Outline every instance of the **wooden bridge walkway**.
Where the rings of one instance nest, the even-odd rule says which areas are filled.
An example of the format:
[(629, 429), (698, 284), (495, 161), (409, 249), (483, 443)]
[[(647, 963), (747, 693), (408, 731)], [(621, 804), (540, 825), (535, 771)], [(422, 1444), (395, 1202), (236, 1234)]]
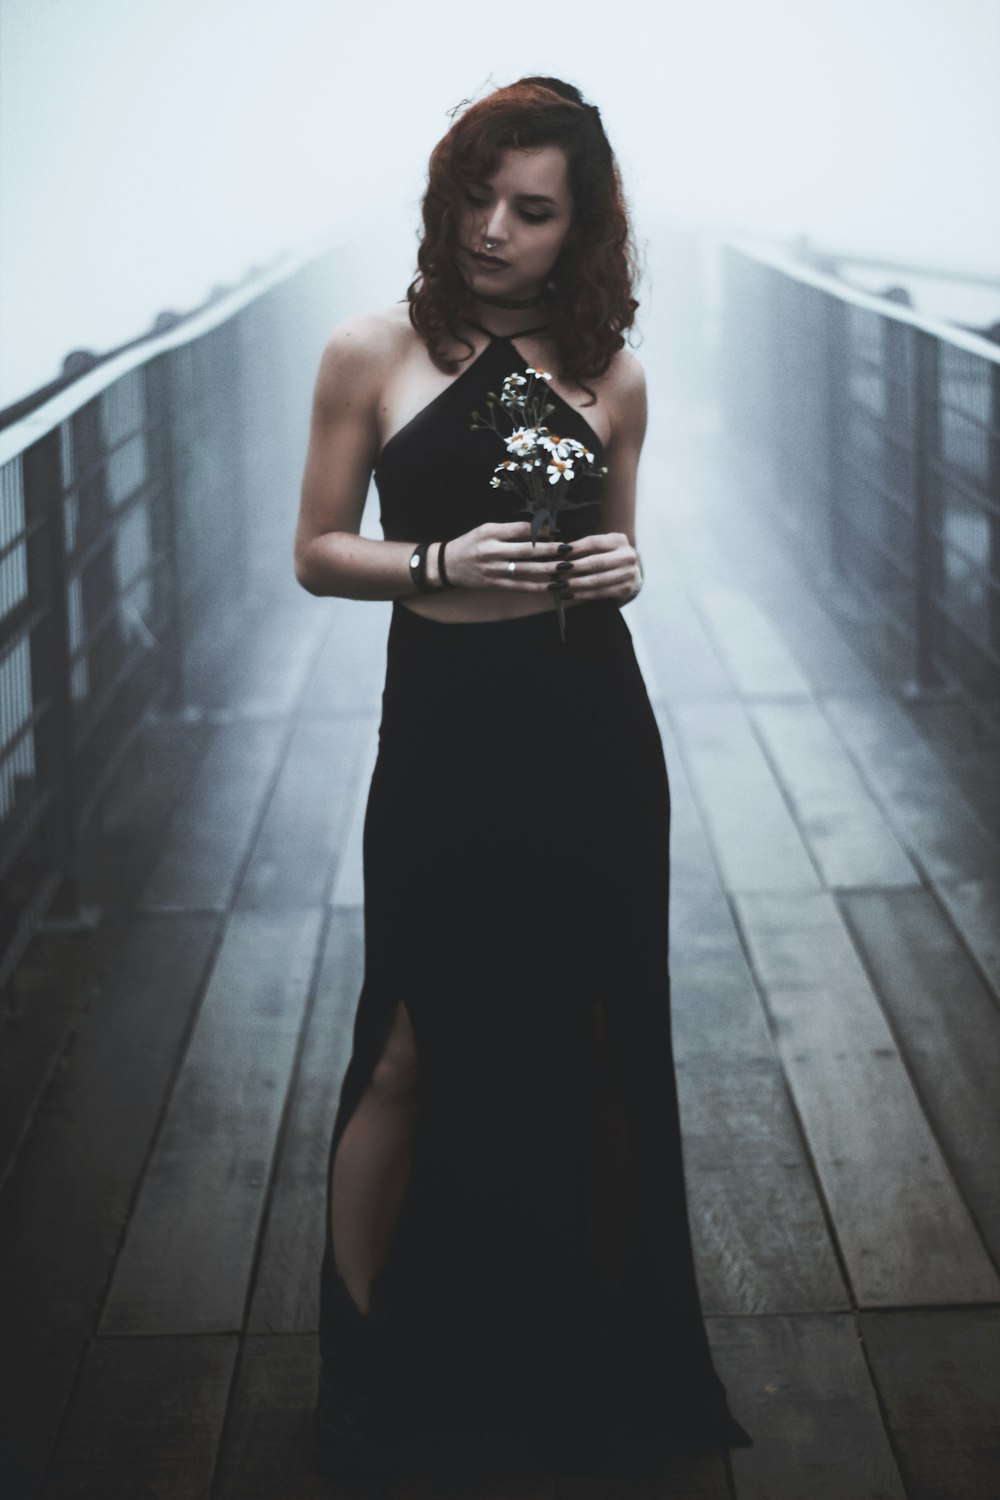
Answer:
[[(909, 704), (894, 687), (898, 665), (872, 619), (801, 573), (767, 523), (749, 483), (734, 484), (710, 421), (677, 413), (654, 426), (638, 526), (648, 585), (626, 614), (662, 727), (674, 798), (671, 934), (677, 1061), (698, 1265), (716, 1362), (755, 1447), (678, 1462), (658, 1478), (526, 1474), (521, 1486), (412, 1478), (385, 1489), (385, 1500), (422, 1496), (726, 1500), (995, 1500), (1000, 1490), (1000, 752), (954, 703)], [(22, 966), (0, 1074), (0, 1143), (8, 1171), (0, 1199), (5, 1494), (114, 1500), (290, 1500), (361, 1493), (312, 1474), (305, 1442), (316, 1367), (316, 1280), (322, 1237), (325, 1158), (361, 975), (360, 834), (377, 726), (389, 605), (312, 600), (293, 585), (289, 559), (279, 584), (204, 650), (190, 688), (197, 712), (152, 723), (104, 815), (104, 840), (85, 870), (86, 901), (100, 916), (91, 931), (41, 934)]]

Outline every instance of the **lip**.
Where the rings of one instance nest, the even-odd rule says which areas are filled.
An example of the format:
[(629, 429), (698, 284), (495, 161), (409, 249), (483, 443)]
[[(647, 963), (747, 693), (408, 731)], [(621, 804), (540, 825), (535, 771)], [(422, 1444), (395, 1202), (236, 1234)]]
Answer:
[(498, 270), (507, 268), (508, 262), (497, 257), (487, 255), (471, 250), (468, 253), (472, 261), (481, 268), (485, 270)]

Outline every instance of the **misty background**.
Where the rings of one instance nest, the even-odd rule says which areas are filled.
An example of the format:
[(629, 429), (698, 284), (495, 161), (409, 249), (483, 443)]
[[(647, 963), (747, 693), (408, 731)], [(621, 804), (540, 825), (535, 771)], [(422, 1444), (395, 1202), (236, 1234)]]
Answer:
[[(250, 265), (347, 241), (362, 240), (368, 274), (362, 301), (401, 298), (413, 267), (418, 209), (429, 153), (457, 104), (526, 73), (554, 73), (572, 80), (599, 106), (624, 172), (640, 242), (649, 246), (663, 221), (785, 240), (803, 234), (820, 246), (988, 271), (1000, 266), (1000, 195), (995, 188), (1000, 122), (1000, 2), (991, 0), (769, 0), (607, 5), (584, 0), (530, 7), (280, 0), (0, 0), (0, 407), (55, 376), (70, 349), (104, 350), (147, 330), (158, 313), (198, 305), (215, 285), (239, 282)], [(923, 310), (983, 324), (1000, 315), (995, 291), (927, 284)]]

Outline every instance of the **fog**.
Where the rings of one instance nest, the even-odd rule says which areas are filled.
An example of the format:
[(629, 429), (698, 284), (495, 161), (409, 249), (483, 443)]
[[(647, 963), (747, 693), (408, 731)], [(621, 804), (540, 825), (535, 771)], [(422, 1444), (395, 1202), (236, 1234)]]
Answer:
[(251, 263), (363, 235), (392, 237), (410, 259), (428, 153), (459, 102), (527, 73), (554, 73), (574, 81), (598, 105), (622, 165), (641, 238), (654, 243), (657, 225), (671, 220), (782, 238), (802, 233), (821, 245), (985, 269), (1000, 264), (1000, 196), (995, 187), (1000, 137), (1000, 0), (693, 0), (656, 6), (551, 0), (544, 6), (293, 0), (0, 0), (0, 406), (54, 376), (70, 348), (105, 349), (146, 329), (159, 311), (197, 305), (214, 284), (239, 280)]

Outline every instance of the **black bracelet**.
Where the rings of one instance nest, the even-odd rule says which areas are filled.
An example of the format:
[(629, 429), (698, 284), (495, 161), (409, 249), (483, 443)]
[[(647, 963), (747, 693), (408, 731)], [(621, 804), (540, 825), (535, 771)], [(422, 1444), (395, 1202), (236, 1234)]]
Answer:
[(438, 561), (438, 568), (441, 581), (442, 588), (452, 588), (457, 587), (448, 577), (445, 567), (444, 556), (446, 541), (442, 540), (439, 546)]
[(416, 545), (409, 562), (411, 579), (419, 592), (432, 592), (436, 591), (427, 578), (427, 550), (430, 544), (428, 541), (422, 541)]

